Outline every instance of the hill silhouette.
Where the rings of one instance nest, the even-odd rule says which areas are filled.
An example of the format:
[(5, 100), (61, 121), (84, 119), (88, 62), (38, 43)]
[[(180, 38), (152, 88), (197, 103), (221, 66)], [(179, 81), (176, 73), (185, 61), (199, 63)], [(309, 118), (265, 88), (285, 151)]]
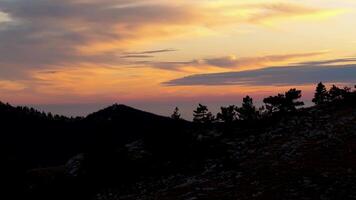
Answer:
[(83, 123), (86, 123), (86, 127), (90, 127), (91, 131), (95, 129), (99, 128), (98, 132), (105, 132), (106, 136), (111, 135), (113, 139), (121, 143), (126, 143), (143, 137), (148, 139), (152, 137), (164, 137), (167, 135), (173, 136), (181, 127), (191, 124), (187, 121), (180, 120), (178, 121), (170, 118), (157, 115), (139, 110), (123, 105), (115, 104), (111, 106), (89, 115), (83, 119)]
[(171, 121), (172, 119), (170, 118), (161, 116), (147, 112), (136, 109), (122, 104), (115, 104), (113, 105), (108, 107), (101, 110), (88, 115), (86, 118), (89, 119), (96, 120), (109, 121), (113, 120), (127, 122), (137, 121), (136, 120), (143, 122), (144, 121), (150, 122), (153, 121), (162, 120)]
[[(103, 141), (103, 146), (108, 147), (110, 142), (116, 141), (118, 145), (126, 144), (132, 140), (154, 137), (160, 137), (159, 135), (168, 132), (171, 136), (181, 127), (189, 125), (190, 123), (182, 120), (178, 121), (165, 117), (138, 110), (124, 105), (118, 105), (116, 104), (89, 115), (84, 118), (72, 118), (44, 113), (31, 108), (23, 107), (14, 107), (8, 104), (0, 103), (0, 119), (2, 122), (2, 147), (10, 149), (14, 149), (13, 153), (24, 153), (33, 163), (30, 165), (47, 166), (63, 163), (68, 157), (99, 144)], [(33, 156), (39, 158), (31, 158)]]

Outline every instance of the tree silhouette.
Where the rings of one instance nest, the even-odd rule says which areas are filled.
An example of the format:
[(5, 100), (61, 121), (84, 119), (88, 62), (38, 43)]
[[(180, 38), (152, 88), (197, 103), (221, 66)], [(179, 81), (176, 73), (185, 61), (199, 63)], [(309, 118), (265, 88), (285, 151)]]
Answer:
[(249, 120), (247, 121), (256, 120), (258, 117), (258, 113), (256, 109), (256, 108), (253, 103), (253, 99), (251, 97), (247, 96), (243, 99), (242, 107), (237, 109), (238, 114), (239, 118), (239, 119), (244, 120)]
[(330, 88), (329, 92), (330, 96), (330, 100), (333, 101), (339, 100), (342, 99), (342, 89), (338, 87), (335, 85), (334, 85)]
[(311, 100), (317, 105), (321, 105), (327, 103), (329, 99), (329, 94), (325, 86), (321, 81), (317, 86), (316, 89), (316, 93), (315, 91), (314, 98)]
[(351, 94), (351, 88), (347, 87), (342, 88), (344, 89), (338, 87), (334, 85), (330, 88), (329, 93), (330, 101), (337, 101), (342, 100), (348, 98)]
[(301, 90), (298, 90), (294, 88), (288, 91), (284, 94), (279, 94), (276, 96), (271, 96), (264, 99), (263, 101), (266, 105), (266, 109), (271, 113), (276, 112), (287, 112), (296, 111), (297, 107), (300, 106), (304, 105), (304, 103), (300, 101), (296, 101), (301, 98)]
[(263, 103), (267, 104), (266, 105), (266, 109), (267, 109), (269, 113), (272, 113), (280, 111), (283, 103), (283, 99), (286, 97), (282, 94), (278, 94), (277, 96), (272, 96), (265, 98), (264, 97)]
[(217, 114), (217, 119), (218, 119), (228, 124), (230, 124), (235, 121), (237, 120), (237, 107), (233, 105), (231, 105), (227, 107), (221, 107), (221, 112)]
[(199, 104), (196, 110), (192, 111), (194, 112), (193, 116), (194, 116), (193, 120), (194, 122), (203, 124), (210, 123), (214, 120), (214, 117), (210, 111), (209, 113), (208, 107), (204, 105), (200, 104)]
[(181, 119), (181, 115), (179, 111), (179, 109), (177, 106), (174, 110), (173, 114), (171, 116), (172, 119), (176, 120), (180, 120)]
[(286, 111), (295, 111), (297, 107), (305, 105), (304, 104), (304, 102), (300, 101), (296, 101), (302, 97), (301, 90), (298, 90), (294, 88), (285, 93), (286, 102), (285, 100), (285, 107)]

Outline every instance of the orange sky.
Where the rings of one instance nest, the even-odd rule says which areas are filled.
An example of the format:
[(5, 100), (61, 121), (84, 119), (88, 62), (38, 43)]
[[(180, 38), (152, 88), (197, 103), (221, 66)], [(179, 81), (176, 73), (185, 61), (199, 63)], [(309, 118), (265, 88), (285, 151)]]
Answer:
[[(28, 0), (9, 1), (0, 0), (0, 92), (1, 100), (17, 104), (75, 104), (121, 102), (170, 102), (173, 106), (174, 102), (189, 102), (193, 105), (199, 102), (225, 102), (227, 98), (233, 100), (247, 94), (254, 95), (257, 99), (294, 87), (304, 89), (309, 98), (315, 83), (322, 81), (329, 83), (352, 84), (355, 79), (347, 75), (353, 72), (356, 41), (356, 2), (352, 0), (248, 0), (197, 0), (193, 1), (177, 0)], [(265, 72), (262, 68), (281, 67), (275, 72)], [(285, 77), (295, 75), (297, 69), (299, 77), (292, 81)], [(316, 70), (324, 76), (310, 76)], [(335, 71), (326, 73), (324, 68), (331, 68)], [(302, 67), (291, 71), (289, 67)], [(330, 61), (324, 64), (319, 61)]]

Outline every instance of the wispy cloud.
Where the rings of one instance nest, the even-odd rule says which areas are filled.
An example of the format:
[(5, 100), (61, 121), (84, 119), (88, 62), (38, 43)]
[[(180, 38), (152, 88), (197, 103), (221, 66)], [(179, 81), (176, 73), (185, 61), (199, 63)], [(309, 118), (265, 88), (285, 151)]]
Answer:
[(0, 24), (3, 23), (11, 21), (11, 20), (8, 14), (3, 12), (2, 13), (0, 9)]
[(303, 65), (330, 65), (344, 63), (356, 63), (356, 58), (343, 58), (339, 59), (326, 60), (318, 61), (314, 61), (308, 62), (298, 63), (296, 64)]
[(263, 3), (261, 4), (255, 4), (245, 5), (244, 7), (251, 11), (253, 10), (258, 11), (248, 16), (248, 21), (252, 23), (256, 23), (269, 24), (274, 21), (289, 18), (297, 18), (295, 17), (304, 18), (319, 18), (332, 16), (344, 11), (338, 9), (332, 10), (328, 10), (317, 8), (304, 6), (299, 4), (281, 3), (267, 4), (269, 3)]
[(347, 83), (356, 83), (356, 64), (346, 64), (332, 65), (318, 64), (323, 62), (318, 60), (315, 65), (311, 63), (280, 67), (270, 67), (261, 69), (236, 72), (215, 73), (207, 74), (199, 74), (185, 77), (164, 82), (163, 85), (170, 86), (192, 86), (235, 85), (260, 86), (272, 85), (281, 86), (294, 85), (313, 84), (320, 81), (328, 83), (334, 83), (338, 82)]
[(125, 52), (121, 54), (124, 54), (120, 57), (123, 58), (151, 58), (155, 56), (152, 54), (159, 54), (161, 53), (174, 52), (178, 50), (174, 49), (160, 49), (158, 50), (141, 51), (135, 52)]
[[(191, 9), (180, 6), (143, 4), (142, 1), (108, 0), (103, 1), (51, 0), (19, 0), (17, 1), (0, 1), (1, 12), (11, 17), (11, 21), (0, 28), (0, 62), (3, 66), (0, 70), (0, 74), (5, 76), (16, 75), (7, 73), (6, 65), (13, 71), (22, 72), (26, 70), (42, 68), (48, 68), (52, 66), (65, 65), (65, 63), (80, 63), (84, 62), (97, 63), (104, 63), (113, 62), (118, 65), (124, 63), (118, 54), (134, 47), (134, 43), (162, 36), (166, 33), (161, 29), (166, 29), (172, 25), (184, 25), (185, 21), (190, 21), (196, 18), (194, 13)], [(164, 49), (155, 51), (138, 52), (145, 54), (162, 53), (172, 49)], [(118, 7), (118, 5), (125, 5), (130, 2), (131, 6)]]
[(135, 61), (131, 63), (131, 66), (142, 67), (146, 67), (156, 69), (160, 69), (170, 71), (184, 71), (184, 68), (188, 66), (192, 66), (197, 67), (199, 62), (198, 60), (194, 60), (190, 61)]
[(158, 50), (152, 50), (146, 51), (130, 52), (125, 52), (124, 54), (130, 55), (134, 54), (132, 55), (148, 54), (155, 54), (160, 53), (173, 52), (178, 50), (174, 49), (160, 49)]
[(326, 9), (311, 8), (295, 4), (258, 4), (251, 6), (231, 5), (225, 4), (221, 6), (206, 6), (205, 1), (201, 1), (194, 3), (185, 3), (181, 1), (164, 0), (160, 1), (126, 0), (105, 0), (101, 1), (87, 0), (23, 0), (9, 1), (1, 0), (0, 5), (0, 20), (6, 20), (6, 26), (2, 26), (0, 30), (0, 62), (3, 66), (0, 70), (0, 76), (6, 77), (23, 75), (24, 71), (41, 68), (50, 68), (54, 66), (81, 63), (103, 64), (108, 63), (124, 66), (127, 58), (149, 58), (143, 55), (175, 51), (175, 49), (167, 49), (137, 52), (131, 52), (120, 56), (120, 52), (126, 52), (130, 49), (134, 49), (137, 45), (189, 33), (199, 27), (215, 29), (228, 24), (236, 24), (247, 23), (258, 24), (262, 21), (267, 21), (273, 18), (288, 19), (289, 16), (303, 16), (307, 14), (311, 15), (330, 11)]
[(4, 80), (0, 80), (0, 91), (20, 91), (25, 89), (26, 87), (26, 85), (22, 83), (16, 81)]
[(270, 55), (254, 57), (245, 57), (239, 58), (236, 56), (230, 56), (211, 58), (196, 59), (188, 61), (176, 61), (168, 62), (146, 61), (138, 61), (133, 64), (140, 64), (146, 66), (168, 70), (179, 71), (183, 71), (187, 67), (203, 70), (209, 67), (215, 67), (225, 69), (238, 69), (242, 67), (260, 67), (272, 64), (283, 62), (290, 61), (303, 58), (303, 59), (316, 56), (318, 56), (328, 53), (325, 51), (320, 51), (316, 52), (297, 53), (291, 54), (282, 54)]
[(280, 62), (298, 58), (305, 58), (310, 57), (317, 56), (327, 53), (323, 51), (319, 52), (315, 52), (301, 53), (292, 54), (270, 55), (258, 57), (254, 57), (240, 58), (240, 59), (235, 56), (222, 57), (218, 58), (204, 59), (205, 63), (209, 65), (220, 67), (229, 68), (237, 68), (242, 66), (259, 65), (264, 65), (275, 62)]
[[(257, 4), (251, 5), (245, 1), (216, 1), (196, 0), (192, 1), (170, 0), (0, 0), (0, 93), (3, 98), (12, 99), (24, 102), (71, 102), (100, 101), (100, 99), (136, 99), (159, 98), (163, 96), (195, 95), (212, 92), (210, 87), (184, 91), (171, 87), (161, 87), (160, 82), (189, 74), (228, 71), (257, 67), (270, 66), (280, 62), (295, 62), (323, 54), (319, 53), (309, 53), (291, 54), (294, 50), (300, 52), (300, 48), (270, 47), (275, 38), (274, 31), (264, 25), (269, 24), (277, 25), (281, 22), (294, 22), (300, 18), (314, 19), (322, 15), (329, 16), (334, 13), (334, 9), (312, 6), (290, 0), (289, 3), (279, 4), (274, 0), (263, 3), (256, 0)], [(206, 80), (198, 82), (193, 77), (194, 81), (172, 81), (166, 85), (226, 84), (234, 79), (213, 78), (210, 82)], [(249, 32), (246, 42), (239, 42), (236, 35), (231, 34), (231, 29)], [(254, 37), (265, 33), (270, 35), (258, 39)], [(240, 50), (243, 55), (251, 55), (251, 57), (240, 57)], [(262, 51), (272, 55), (260, 56)], [(223, 56), (235, 52), (237, 56)], [(259, 49), (253, 46), (257, 45), (266, 46)], [(318, 46), (304, 51), (323, 47)], [(254, 43), (250, 47), (247, 43)], [(278, 52), (285, 52), (278, 56)], [(267, 40), (272, 42), (263, 43)]]
[(151, 55), (140, 55), (131, 54), (127, 55), (119, 56), (122, 58), (151, 58), (155, 56)]

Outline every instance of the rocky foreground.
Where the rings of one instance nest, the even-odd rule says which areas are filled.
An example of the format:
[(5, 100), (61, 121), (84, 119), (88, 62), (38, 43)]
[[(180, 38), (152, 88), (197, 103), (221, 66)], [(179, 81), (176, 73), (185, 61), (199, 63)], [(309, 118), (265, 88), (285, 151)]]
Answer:
[[(197, 162), (200, 167), (190, 170), (189, 166), (198, 164), (191, 161), (184, 166), (189, 170), (179, 170), (163, 175), (144, 176), (128, 184), (114, 185), (104, 187), (94, 193), (91, 198), (99, 200), (110, 200), (123, 199), (127, 200), (150, 199), (180, 199), (184, 200), (207, 199), (307, 199), (356, 199), (356, 109), (348, 107), (330, 106), (301, 109), (297, 114), (286, 117), (272, 127), (260, 129), (235, 130), (237, 134), (222, 135), (215, 131), (203, 136), (197, 136), (202, 143), (207, 143), (206, 151), (221, 152)], [(144, 157), (145, 151), (138, 141), (127, 146), (131, 154)], [(78, 162), (83, 158), (79, 157), (67, 163), (67, 171), (74, 176), (73, 172), (78, 171)], [(235, 135), (249, 135), (245, 137), (239, 137)]]
[[(9, 131), (5, 133), (1, 152), (6, 161), (1, 167), (1, 183), (5, 183), (4, 192), (11, 194), (9, 199), (64, 200), (78, 199), (99, 200), (167, 200), (175, 199), (179, 200), (270, 199), (356, 199), (356, 109), (353, 103), (332, 103), (326, 105), (300, 109), (294, 113), (290, 113), (249, 124), (240, 123), (230, 127), (217, 123), (207, 127), (196, 126), (192, 123), (164, 118), (123, 106), (115, 105), (84, 119), (46, 118), (43, 114), (25, 111), (33, 114), (29, 115), (8, 105), (4, 105), (4, 120), (9, 120)], [(16, 120), (10, 121), (11, 112)], [(30, 128), (38, 132), (25, 131)]]

